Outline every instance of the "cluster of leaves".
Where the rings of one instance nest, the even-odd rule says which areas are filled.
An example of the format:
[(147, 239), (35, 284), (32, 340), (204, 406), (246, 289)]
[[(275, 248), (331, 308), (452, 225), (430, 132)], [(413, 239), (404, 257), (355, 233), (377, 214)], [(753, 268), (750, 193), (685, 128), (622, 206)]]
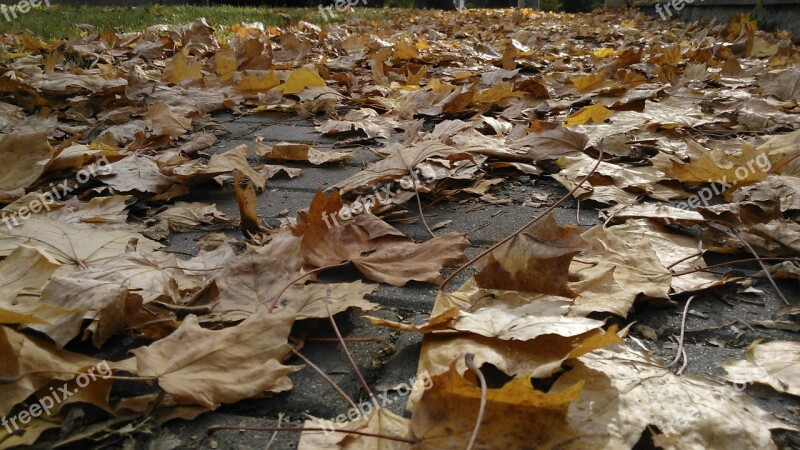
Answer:
[[(483, 447), (632, 447), (649, 427), (662, 448), (770, 448), (770, 429), (785, 426), (754, 406), (747, 397), (711, 380), (677, 376), (642, 350), (627, 345), (602, 318), (625, 317), (636, 300), (694, 293), (736, 280), (705, 272), (704, 251), (791, 255), (798, 253), (797, 152), (799, 54), (786, 36), (762, 34), (745, 18), (711, 29), (674, 24), (667, 33), (645, 17), (608, 15), (557, 16), (521, 11), (400, 14), (384, 20), (320, 27), (303, 22), (275, 28), (255, 23), (234, 26), (223, 40), (202, 18), (185, 27), (156, 27), (144, 33), (120, 34), (110, 31), (70, 41), (45, 42), (28, 32), (0, 37), (0, 52), (9, 63), (0, 67), (0, 159), (6, 171), (0, 178), (2, 213), (20, 218), (18, 226), (0, 228), (0, 345), (3, 349), (0, 415), (9, 415), (100, 361), (63, 349), (71, 340), (88, 340), (99, 348), (115, 333), (131, 333), (153, 341), (111, 365), (117, 377), (140, 379), (154, 389), (137, 397), (109, 398), (113, 382), (91, 384), (59, 406), (88, 402), (117, 417), (193, 418), (222, 404), (290, 389), (289, 332), (295, 321), (326, 317), (352, 307), (367, 310), (378, 306), (364, 299), (375, 287), (361, 282), (325, 284), (312, 281), (317, 272), (350, 263), (371, 281), (398, 286), (414, 281), (439, 283), (441, 268), (465, 261), (466, 237), (451, 233), (417, 244), (378, 217), (404, 218), (399, 206), (415, 196), (411, 191), (333, 228), (323, 218), (342, 209), (342, 196), (354, 197), (417, 172), (425, 177), (413, 190), (444, 198), (462, 192), (496, 204), (489, 173), (549, 173), (579, 198), (610, 206), (605, 215), (619, 225), (582, 230), (557, 225), (550, 215), (488, 252), (475, 276), (454, 293), (440, 292), (429, 324), (376, 323), (427, 334), (419, 369), (433, 375), (433, 389), (414, 391), (410, 421), (381, 409), (350, 429), (391, 435), (432, 448), (465, 446), (472, 438), (474, 413), (485, 404), (478, 444)], [(308, 210), (280, 229), (266, 229), (257, 221), (252, 198), (281, 167), (255, 158), (325, 163), (349, 156), (293, 144), (242, 146), (211, 156), (204, 153), (223, 132), (210, 113), (247, 106), (263, 111), (324, 112), (332, 117), (317, 128), (324, 134), (363, 133), (383, 158), (338, 184), (334, 195), (317, 194)], [(234, 184), (248, 243), (240, 253), (223, 234), (210, 233), (200, 241), (198, 255), (185, 261), (158, 250), (171, 232), (231, 226), (228, 218), (208, 204), (175, 201), (212, 183)], [(730, 202), (689, 211), (652, 203), (691, 198), (692, 190), (723, 179), (738, 182), (724, 193)], [(46, 192), (104, 159), (111, 167), (28, 219), (26, 209)], [(306, 432), (300, 446), (378, 447), (375, 437)], [(13, 436), (0, 429), (0, 446), (29, 445), (61, 423), (37, 418)], [(482, 394), (466, 355), (478, 366), (494, 365), (512, 380)], [(113, 418), (114, 427), (96, 427), (80, 436), (100, 440), (132, 431)], [(699, 405), (701, 421), (676, 421), (682, 402)], [(738, 170), (757, 158), (771, 162), (771, 172)]]

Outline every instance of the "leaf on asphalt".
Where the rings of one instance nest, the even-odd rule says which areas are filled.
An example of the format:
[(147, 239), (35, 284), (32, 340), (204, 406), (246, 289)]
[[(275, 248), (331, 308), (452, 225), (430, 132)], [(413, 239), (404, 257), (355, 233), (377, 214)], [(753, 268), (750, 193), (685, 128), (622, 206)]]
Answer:
[(364, 418), (342, 424), (322, 419), (308, 420), (303, 423), (303, 428), (319, 428), (321, 423), (327, 431), (305, 431), (301, 433), (297, 449), (304, 450), (337, 449), (343, 448), (368, 450), (372, 449), (389, 450), (407, 450), (410, 444), (374, 437), (336, 432), (332, 430), (353, 431), (376, 434), (409, 440), (413, 440), (410, 420), (384, 408), (372, 410), (371, 408)]
[(348, 160), (351, 156), (349, 153), (332, 151), (320, 151), (307, 144), (299, 144), (283, 142), (270, 147), (256, 141), (256, 152), (261, 156), (272, 159), (294, 161), (306, 161), (315, 165), (319, 165), (331, 162), (338, 162)]
[(585, 316), (595, 312), (608, 312), (625, 317), (639, 295), (655, 298), (668, 298), (671, 282), (671, 274), (662, 264), (651, 243), (646, 240), (635, 241), (631, 243), (625, 229), (617, 232), (616, 227), (605, 228), (598, 226), (584, 232), (581, 236), (588, 248), (585, 255), (581, 255), (580, 261), (574, 260), (569, 268), (570, 275), (575, 281), (570, 284), (570, 288), (577, 293), (572, 309), (572, 314)]
[(46, 216), (33, 216), (16, 227), (9, 230), (0, 228), (0, 256), (7, 256), (19, 245), (38, 246), (60, 263), (66, 265), (65, 269), (74, 269), (101, 266), (108, 260), (124, 254), (129, 241), (135, 238), (138, 242), (139, 250), (143, 252), (152, 252), (163, 246), (138, 234), (122, 231), (84, 228), (54, 220)]
[[(160, 387), (180, 401), (202, 406), (212, 411), (221, 404), (227, 404), (269, 392), (281, 392), (292, 388), (292, 383), (287, 376), (298, 368), (283, 365), (280, 361), (291, 352), (287, 341), (292, 323), (284, 317), (268, 313), (262, 309), (237, 326), (216, 331), (200, 328), (196, 315), (189, 315), (173, 334), (148, 346), (133, 350), (135, 356), (138, 376), (157, 378)], [(218, 369), (224, 367), (224, 372)]]
[(225, 214), (216, 209), (216, 205), (197, 202), (196, 203), (178, 202), (156, 215), (155, 218), (166, 221), (169, 229), (176, 232), (184, 232), (213, 227), (217, 227), (229, 225), (231, 221)]
[(768, 385), (779, 392), (800, 395), (800, 344), (792, 341), (779, 341), (763, 342), (759, 340), (750, 345), (746, 352), (744, 360), (730, 361), (721, 364), (726, 371), (725, 379), (731, 382), (740, 384), (759, 383)]
[(584, 244), (580, 237), (581, 229), (570, 226), (559, 226), (556, 222), (553, 214), (550, 214), (507, 243), (502, 245), (487, 256), (479, 273), (474, 276), (478, 286), (489, 289), (513, 290), (530, 293), (538, 293), (573, 298), (574, 294), (568, 287), (569, 268), (572, 258), (584, 249)]
[(411, 146), (398, 149), (388, 157), (369, 166), (345, 180), (334, 185), (343, 194), (381, 182), (387, 182), (399, 179), (407, 175), (426, 159), (434, 157), (443, 158), (460, 153), (457, 149), (450, 146), (432, 141), (426, 141)]
[[(500, 388), (489, 388), (486, 397), (486, 408), (476, 446), (480, 448), (519, 448), (530, 446), (538, 439), (533, 434), (535, 429), (545, 430), (540, 423), (540, 417), (548, 417), (551, 422), (565, 416), (571, 403), (580, 399), (583, 381), (578, 381), (568, 386), (555, 386), (546, 392), (535, 389), (532, 385), (530, 376), (523, 375), (513, 379)], [(419, 388), (410, 400), (412, 416), (411, 424), (415, 436), (424, 441), (425, 445), (434, 448), (446, 448), (465, 447), (470, 439), (481, 398), (481, 389), (476, 383), (474, 374), (468, 371), (463, 377), (452, 363), (449, 371), (432, 377), (430, 389), (423, 391)]]
[(476, 309), (472, 312), (462, 312), (453, 327), (457, 330), (470, 332), (484, 336), (508, 340), (528, 341), (544, 335), (553, 334), (568, 337), (580, 335), (603, 326), (603, 322), (581, 317), (566, 317), (571, 302), (565, 299), (551, 298), (538, 298), (529, 303), (510, 307), (502, 303), (495, 305), (490, 304)]
[(300, 228), (303, 232), (301, 250), (306, 262), (316, 267), (322, 267), (351, 261), (368, 279), (396, 286), (402, 286), (411, 280), (430, 283), (441, 282), (440, 270), (444, 267), (465, 261), (466, 257), (463, 252), (469, 245), (463, 234), (449, 233), (418, 244), (399, 233), (385, 234), (373, 238), (366, 226), (374, 226), (375, 222), (383, 222), (367, 213), (357, 217), (354, 221), (340, 225), (331, 223), (330, 215), (338, 213), (343, 205), (337, 192), (329, 197), (318, 190), (304, 219), (306, 223)]

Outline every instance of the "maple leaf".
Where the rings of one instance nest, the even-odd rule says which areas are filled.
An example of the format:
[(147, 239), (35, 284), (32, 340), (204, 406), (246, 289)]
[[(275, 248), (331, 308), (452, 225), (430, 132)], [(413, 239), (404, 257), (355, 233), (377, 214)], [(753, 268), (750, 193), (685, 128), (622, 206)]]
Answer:
[[(302, 217), (306, 222), (298, 227), (302, 234), (301, 250), (306, 262), (319, 268), (350, 261), (366, 276), (372, 280), (396, 286), (401, 286), (412, 280), (431, 283), (441, 282), (440, 268), (467, 260), (462, 251), (470, 245), (463, 234), (450, 233), (419, 244), (404, 236), (392, 227), (367, 213), (346, 224), (330, 226), (329, 215), (338, 213), (343, 205), (338, 193), (327, 196), (318, 190), (307, 213)], [(381, 229), (380, 235), (375, 235), (370, 228), (377, 226)]]

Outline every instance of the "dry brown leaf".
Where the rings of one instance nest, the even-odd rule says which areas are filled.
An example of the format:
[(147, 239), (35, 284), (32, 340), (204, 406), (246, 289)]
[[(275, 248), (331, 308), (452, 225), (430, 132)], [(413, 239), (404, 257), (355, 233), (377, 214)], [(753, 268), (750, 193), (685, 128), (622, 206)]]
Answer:
[(197, 202), (193, 203), (181, 202), (177, 202), (176, 204), (157, 214), (155, 218), (166, 221), (170, 230), (177, 232), (186, 232), (211, 227), (228, 226), (231, 221), (225, 214), (216, 209), (216, 205)]
[(0, 138), (0, 167), (3, 167), (3, 171), (0, 175), (0, 203), (8, 203), (21, 197), (25, 194), (25, 189), (31, 186), (44, 172), (53, 157), (53, 151), (48, 142), (46, 131), (31, 132), (3, 134)]
[(479, 273), (474, 276), (479, 287), (490, 289), (513, 290), (530, 293), (538, 293), (572, 298), (575, 294), (566, 286), (571, 259), (582, 250), (584, 245), (580, 238), (581, 229), (570, 226), (560, 226), (556, 223), (554, 215), (550, 214), (507, 243), (498, 248), (486, 257)]
[(138, 249), (143, 252), (151, 252), (163, 246), (138, 234), (124, 231), (104, 230), (78, 226), (57, 221), (47, 216), (33, 216), (11, 230), (0, 228), (0, 256), (7, 256), (18, 246), (23, 244), (39, 247), (65, 266), (61, 270), (71, 270), (96, 266), (101, 266), (108, 260), (124, 254), (129, 241), (133, 239), (138, 240)]
[[(301, 248), (306, 262), (317, 267), (322, 267), (350, 261), (369, 279), (395, 286), (401, 286), (412, 280), (436, 284), (442, 280), (440, 273), (442, 267), (465, 261), (466, 257), (463, 252), (469, 245), (463, 234), (452, 233), (443, 235), (420, 244), (415, 243), (398, 232), (372, 238), (366, 226), (374, 226), (374, 222), (383, 222), (367, 213), (360, 216), (350, 223), (330, 226), (329, 214), (337, 214), (343, 205), (338, 192), (328, 197), (318, 190), (305, 217), (305, 224), (300, 227), (303, 233)], [(385, 227), (392, 228), (387, 223)]]
[(292, 321), (281, 315), (270, 314), (262, 309), (237, 326), (217, 331), (207, 330), (200, 327), (196, 316), (190, 314), (173, 334), (148, 346), (134, 350), (138, 375), (157, 378), (160, 387), (179, 401), (214, 409), (224, 403), (231, 403), (268, 392), (281, 392), (292, 388), (292, 383), (287, 376), (298, 368), (282, 365), (281, 360), (292, 351), (287, 343)]
[(384, 408), (369, 411), (364, 420), (360, 419), (352, 422), (345, 422), (342, 426), (335, 422), (318, 419), (304, 421), (304, 428), (316, 428), (321, 426), (329, 431), (302, 431), (298, 445), (298, 450), (322, 450), (329, 449), (366, 450), (406, 450), (410, 448), (407, 443), (373, 437), (350, 434), (339, 432), (331, 432), (335, 429), (339, 430), (356, 431), (384, 435), (413, 441), (410, 420), (396, 414)]
[[(500, 388), (490, 388), (487, 393), (485, 410), (480, 433), (476, 442), (477, 448), (526, 448), (537, 441), (546, 428), (539, 428), (540, 416), (547, 416), (551, 422), (566, 416), (569, 404), (581, 398), (582, 380), (567, 386), (555, 386), (548, 392), (539, 391), (532, 386), (530, 376), (521, 376), (513, 379)], [(481, 396), (481, 389), (476, 384), (474, 374), (468, 371), (469, 379), (462, 377), (453, 363), (449, 371), (432, 377), (432, 387), (426, 391), (416, 390), (411, 399), (412, 427), (415, 436), (423, 441), (422, 448), (464, 448), (469, 441), (474, 427)]]
[(345, 161), (351, 157), (350, 153), (331, 151), (320, 151), (307, 144), (297, 144), (284, 142), (276, 144), (270, 148), (260, 142), (256, 141), (256, 153), (263, 157), (280, 160), (299, 161), (306, 161), (318, 166), (325, 163)]
[[(4, 416), (8, 415), (14, 405), (21, 402), (37, 391), (43, 388), (56, 380), (66, 381), (72, 379), (78, 374), (102, 362), (98, 359), (71, 352), (56, 349), (51, 345), (36, 338), (30, 337), (3, 326), (0, 330), (0, 349), (3, 355), (3, 364), (0, 368), (0, 378), (9, 381), (0, 385), (0, 414)], [(105, 388), (107, 392), (109, 385), (90, 384), (84, 389), (92, 389)], [(109, 364), (114, 368), (116, 364)]]
[(629, 244), (627, 234), (616, 232), (615, 227), (605, 228), (598, 226), (587, 231), (581, 236), (588, 247), (587, 253), (571, 263), (569, 268), (570, 276), (576, 280), (569, 285), (577, 294), (572, 310), (572, 314), (585, 316), (594, 312), (609, 312), (625, 317), (639, 294), (654, 298), (668, 298), (671, 282), (671, 274), (661, 263), (650, 242), (643, 240)]
[(779, 392), (795, 395), (800, 395), (800, 343), (790, 341), (774, 341), (765, 343), (759, 340), (750, 345), (746, 351), (745, 360), (729, 361), (722, 364), (727, 373), (724, 378), (730, 382), (742, 384), (755, 383), (767, 384)]

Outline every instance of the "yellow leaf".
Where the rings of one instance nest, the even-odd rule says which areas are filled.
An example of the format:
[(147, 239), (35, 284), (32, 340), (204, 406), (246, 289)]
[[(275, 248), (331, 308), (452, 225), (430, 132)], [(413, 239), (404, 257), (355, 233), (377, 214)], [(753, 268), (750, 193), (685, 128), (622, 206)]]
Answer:
[(579, 112), (567, 118), (564, 122), (565, 126), (571, 126), (582, 125), (591, 120), (598, 124), (601, 123), (613, 114), (614, 112), (608, 109), (601, 104), (596, 104), (582, 108)]
[(475, 98), (475, 103), (495, 103), (509, 97), (514, 97), (518, 98), (524, 96), (524, 94), (520, 92), (513, 92), (513, 88), (514, 86), (512, 82), (502, 82), (490, 88), (480, 91)]
[(423, 39), (420, 39), (416, 44), (416, 48), (421, 51), (428, 50), (432, 48), (428, 43), (428, 42)]
[(569, 80), (580, 91), (591, 91), (613, 86), (616, 84), (608, 80), (604, 72), (600, 72), (595, 74), (584, 76), (570, 77)]
[(475, 75), (475, 72), (465, 71), (463, 72), (456, 72), (451, 75), (455, 80), (461, 80), (469, 78)]
[(190, 83), (194, 81), (202, 80), (201, 65), (198, 61), (190, 65), (188, 58), (183, 52), (179, 52), (169, 61), (166, 64), (164, 72), (164, 76), (165, 80), (171, 83), (178, 84)]
[(741, 156), (728, 155), (723, 159), (717, 155), (716, 161), (712, 156), (712, 152), (694, 141), (688, 141), (688, 150), (691, 156), (690, 163), (672, 161), (672, 170), (671, 177), (684, 183), (697, 184), (703, 184), (713, 180), (723, 180), (736, 188), (742, 184), (761, 181), (766, 179), (766, 172), (772, 165), (768, 154), (764, 147), (754, 148), (748, 145), (743, 145)]
[(422, 66), (415, 75), (410, 69), (408, 69), (407, 82), (408, 85), (414, 85), (419, 86), (420, 82), (424, 77), (427, 73), (427, 66)]
[(326, 85), (325, 81), (318, 73), (316, 68), (305, 66), (290, 73), (285, 83), (277, 87), (276, 90), (284, 93), (285, 94), (297, 94), (310, 87), (325, 87)]
[(267, 73), (262, 75), (250, 75), (241, 79), (237, 85), (237, 89), (243, 91), (266, 91), (280, 85), (280, 80), (278, 76), (273, 70)]
[(215, 53), (216, 73), (226, 79), (230, 78), (231, 74), (238, 69), (238, 65), (236, 53), (233, 49), (223, 49)]
[(4, 53), (0, 54), (4, 60), (13, 60), (28, 56), (32, 55), (31, 54), (30, 52), (16, 52), (14, 53)]
[(400, 39), (397, 43), (395, 47), (394, 57), (398, 59), (405, 60), (415, 59), (419, 58), (419, 54), (416, 48), (404, 39)]
[(594, 52), (594, 56), (598, 57), (599, 58), (604, 58), (608, 57), (613, 56), (617, 53), (614, 49), (608, 48), (603, 48), (599, 49)]

